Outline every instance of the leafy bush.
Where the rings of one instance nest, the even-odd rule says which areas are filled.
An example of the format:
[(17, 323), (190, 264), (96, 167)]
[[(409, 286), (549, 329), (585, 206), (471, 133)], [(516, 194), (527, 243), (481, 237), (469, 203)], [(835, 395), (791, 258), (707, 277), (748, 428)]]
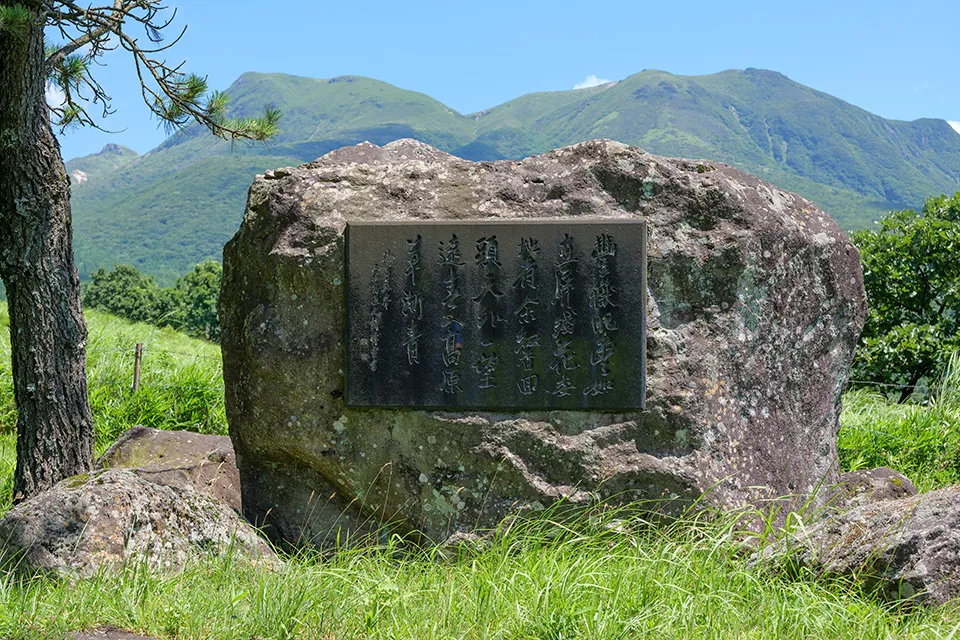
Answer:
[(934, 378), (943, 371), (950, 355), (960, 347), (960, 191), (952, 197), (941, 196), (928, 199), (919, 213), (911, 209), (892, 212), (882, 219), (878, 231), (856, 231), (852, 237), (860, 250), (864, 271), (864, 280), (870, 309), (853, 368), (854, 378), (889, 384), (899, 388), (901, 403), (908, 398), (921, 380)]
[(136, 268), (130, 265), (119, 265), (108, 271), (101, 267), (92, 276), (92, 281), (84, 288), (82, 301), (85, 308), (98, 309), (137, 322), (146, 322), (157, 325), (170, 311), (170, 296), (163, 290), (159, 288), (151, 276), (141, 274)]
[(216, 309), (223, 269), (216, 261), (207, 261), (195, 266), (191, 272), (179, 278), (172, 288), (159, 288), (151, 276), (141, 274), (135, 267), (128, 265), (118, 265), (108, 272), (102, 268), (93, 274), (91, 283), (85, 287), (83, 297), (84, 308), (102, 310), (129, 320), (148, 323), (161, 327), (168, 326), (196, 337), (218, 342), (220, 337), (220, 329)]
[(195, 266), (191, 272), (179, 278), (169, 294), (173, 305), (173, 311), (170, 318), (173, 322), (173, 326), (193, 336), (216, 342), (220, 340), (220, 329), (217, 311), (217, 305), (222, 277), (222, 266), (214, 261), (206, 261)]

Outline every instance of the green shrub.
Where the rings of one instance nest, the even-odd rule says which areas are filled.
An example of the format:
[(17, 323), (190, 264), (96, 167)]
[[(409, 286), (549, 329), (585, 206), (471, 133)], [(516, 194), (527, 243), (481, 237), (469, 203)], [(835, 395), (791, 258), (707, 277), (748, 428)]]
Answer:
[(223, 268), (216, 261), (206, 261), (195, 266), (193, 270), (178, 279), (172, 288), (159, 288), (151, 276), (141, 274), (135, 267), (128, 265), (118, 265), (108, 272), (102, 268), (93, 274), (91, 282), (84, 288), (83, 299), (84, 308), (101, 310), (126, 319), (155, 325), (160, 327), (169, 326), (192, 336), (218, 342), (220, 337), (220, 330), (217, 312), (217, 304)]
[(91, 282), (84, 288), (82, 301), (84, 308), (101, 310), (132, 321), (158, 325), (171, 311), (170, 296), (156, 284), (151, 276), (143, 275), (132, 265), (119, 265), (108, 271), (102, 268), (93, 273)]
[(913, 210), (893, 211), (882, 219), (878, 231), (855, 231), (853, 238), (861, 253), (869, 310), (853, 370), (854, 378), (887, 384), (896, 389), (901, 403), (908, 398), (921, 380), (934, 378), (941, 373), (951, 353), (960, 348), (960, 207), (960, 191), (950, 198), (943, 196), (928, 199), (919, 213)]
[(217, 305), (222, 277), (222, 267), (218, 262), (210, 260), (196, 265), (192, 271), (179, 278), (170, 293), (173, 309), (170, 318), (174, 327), (191, 335), (219, 343), (220, 328), (217, 310)]

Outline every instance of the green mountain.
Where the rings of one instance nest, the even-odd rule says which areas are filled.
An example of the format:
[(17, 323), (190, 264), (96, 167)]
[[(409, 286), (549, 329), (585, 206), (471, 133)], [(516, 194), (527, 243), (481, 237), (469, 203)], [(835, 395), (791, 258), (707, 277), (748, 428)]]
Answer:
[(65, 164), (73, 185), (81, 185), (91, 180), (96, 181), (106, 175), (124, 167), (137, 160), (140, 156), (136, 151), (117, 144), (107, 144), (101, 152), (73, 159)]
[(635, 144), (657, 154), (725, 161), (820, 203), (848, 228), (864, 226), (883, 210), (919, 205), (927, 195), (960, 188), (960, 137), (944, 120), (890, 121), (799, 84), (777, 72), (751, 69), (684, 78), (659, 71), (646, 71), (570, 103), (570, 92), (528, 95), (478, 115), (478, 143), (508, 150), (507, 157), (538, 153), (586, 139), (604, 137)]
[(271, 168), (308, 162), (335, 148), (367, 140), (379, 144), (409, 136), (471, 160), (516, 159), (600, 136), (638, 145), (657, 154), (728, 162), (821, 204), (847, 229), (865, 226), (887, 209), (919, 206), (927, 195), (960, 190), (960, 136), (943, 120), (926, 119), (909, 122), (886, 120), (772, 71), (751, 69), (688, 77), (646, 70), (622, 81), (588, 89), (530, 94), (480, 113), (462, 115), (429, 97), (375, 80), (351, 76), (323, 80), (276, 74), (245, 73), (229, 89), (232, 115), (253, 115), (269, 102), (283, 110), (282, 133), (267, 146), (233, 145), (213, 138), (197, 125), (188, 128), (142, 156), (111, 144), (99, 154), (68, 162), (68, 172), (83, 171), (88, 179), (74, 182), (73, 199), (76, 255), (82, 277), (99, 267), (129, 262), (166, 284), (201, 260), (220, 257), (222, 245), (235, 231), (242, 215), (246, 192), (255, 174)]

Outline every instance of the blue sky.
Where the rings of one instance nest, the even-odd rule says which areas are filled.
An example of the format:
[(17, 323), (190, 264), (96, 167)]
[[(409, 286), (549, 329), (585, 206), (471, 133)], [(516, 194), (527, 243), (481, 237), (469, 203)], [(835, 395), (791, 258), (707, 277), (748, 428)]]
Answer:
[[(211, 87), (225, 89), (244, 71), (279, 72), (322, 78), (351, 74), (376, 78), (404, 88), (424, 92), (464, 114), (484, 109), (529, 92), (570, 89), (591, 76), (615, 81), (646, 69), (659, 69), (686, 76), (749, 67), (771, 69), (884, 117), (909, 120), (925, 116), (960, 121), (960, 2), (956, 0), (899, 2), (846, 0), (789, 2), (720, 0), (672, 2), (626, 1), (562, 2), (486, 0), (482, 2), (271, 2), (240, 0), (169, 1), (178, 11), (175, 25), (189, 27), (183, 40), (167, 54), (171, 61), (187, 60), (186, 69), (208, 75)], [(113, 99), (115, 113), (101, 123), (105, 128), (121, 132), (112, 135), (92, 130), (71, 131), (60, 137), (64, 159), (95, 152), (111, 141), (144, 153), (167, 137), (143, 105), (130, 62), (122, 51), (108, 55), (97, 76)]]

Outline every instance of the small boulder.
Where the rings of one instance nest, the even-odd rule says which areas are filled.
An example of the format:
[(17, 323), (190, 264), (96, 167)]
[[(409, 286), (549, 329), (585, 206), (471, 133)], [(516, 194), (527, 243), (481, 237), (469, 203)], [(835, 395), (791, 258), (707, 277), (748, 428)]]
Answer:
[(944, 489), (898, 499), (883, 500), (854, 508), (790, 536), (778, 546), (766, 549), (761, 557), (776, 564), (805, 567), (825, 575), (857, 577), (866, 589), (886, 600), (908, 600), (939, 605), (960, 596), (960, 485)]
[(101, 457), (100, 464), (102, 468), (137, 468), (139, 477), (158, 484), (182, 488), (189, 488), (206, 493), (222, 501), (239, 513), (241, 508), (240, 481), (232, 442), (228, 436), (205, 435), (187, 431), (167, 431), (137, 425), (125, 432)]
[(839, 481), (831, 493), (827, 503), (832, 511), (841, 511), (862, 506), (881, 501), (898, 499), (917, 495), (918, 491), (913, 483), (905, 476), (890, 467), (879, 467), (874, 469), (863, 469), (841, 474)]
[(189, 558), (198, 554), (231, 552), (271, 565), (279, 562), (270, 546), (260, 538), (256, 530), (222, 502), (196, 490), (162, 485), (140, 477), (135, 471), (116, 469), (68, 478), (41, 494), (13, 508), (0, 522), (0, 566), (21, 572), (90, 576), (102, 567), (118, 565), (126, 561), (143, 561), (153, 568), (180, 569)]

